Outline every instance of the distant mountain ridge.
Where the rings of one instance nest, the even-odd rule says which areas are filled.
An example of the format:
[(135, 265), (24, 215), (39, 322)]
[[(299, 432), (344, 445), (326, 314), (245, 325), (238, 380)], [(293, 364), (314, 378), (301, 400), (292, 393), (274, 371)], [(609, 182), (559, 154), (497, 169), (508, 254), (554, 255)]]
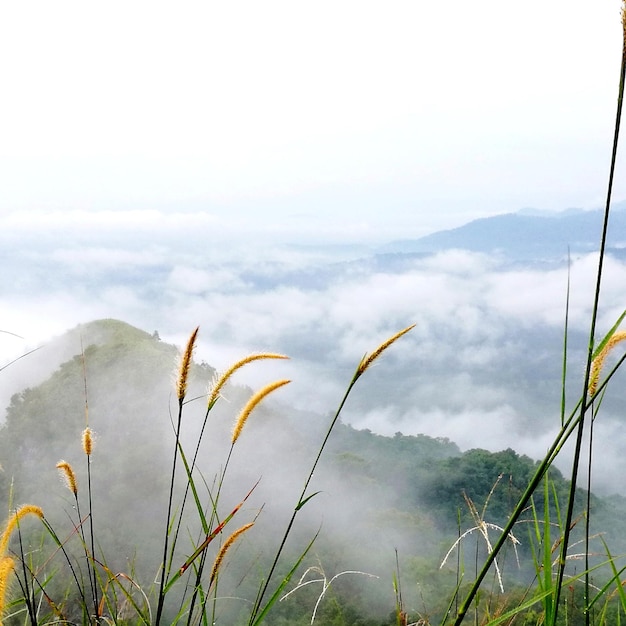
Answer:
[[(603, 215), (601, 210), (586, 211), (571, 209), (558, 213), (550, 214), (525, 209), (519, 212), (503, 214), (475, 220), (456, 228), (437, 232), (419, 239), (394, 241), (379, 249), (378, 253), (414, 253), (431, 254), (450, 249), (460, 249), (491, 254), (499, 253), (517, 260), (543, 260), (565, 258), (569, 249), (574, 254), (588, 253), (597, 250), (599, 246)], [(611, 214), (608, 244), (611, 252), (619, 256), (626, 254), (626, 215), (621, 202)]]
[[(326, 289), (332, 282), (357, 275), (370, 275), (376, 273), (400, 274), (411, 270), (419, 260), (434, 254), (454, 249), (499, 256), (502, 267), (517, 265), (544, 269), (565, 263), (569, 252), (574, 257), (594, 252), (599, 246), (604, 211), (569, 208), (559, 212), (549, 212), (525, 207), (518, 212), (477, 219), (453, 229), (439, 231), (417, 239), (396, 240), (375, 248), (364, 249), (352, 259), (342, 259), (331, 262), (322, 262), (295, 269), (276, 263), (271, 272), (267, 272), (267, 265), (247, 269), (241, 274), (244, 282), (256, 289), (269, 290), (285, 285), (308, 290)], [(626, 202), (614, 204), (610, 219), (607, 253), (626, 261)]]

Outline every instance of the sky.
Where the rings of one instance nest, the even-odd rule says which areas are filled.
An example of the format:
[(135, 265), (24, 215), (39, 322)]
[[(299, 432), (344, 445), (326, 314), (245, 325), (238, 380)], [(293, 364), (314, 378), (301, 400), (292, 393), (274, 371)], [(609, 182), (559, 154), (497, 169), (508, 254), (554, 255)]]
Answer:
[[(3, 94), (0, 110), (0, 216), (38, 228), (81, 229), (108, 222), (113, 229), (132, 229), (138, 217), (168, 226), (176, 213), (201, 214), (221, 237), (234, 241), (264, 236), (273, 240), (375, 241), (421, 235), (480, 217), (532, 207), (547, 210), (600, 207), (604, 200), (616, 101), (621, 46), (620, 3), (616, 0), (531, 0), (521, 5), (493, 0), (438, 2), (404, 2), (180, 2), (45, 3), (6, 3), (0, 10), (0, 77)], [(626, 198), (626, 182), (616, 182), (615, 199)]]

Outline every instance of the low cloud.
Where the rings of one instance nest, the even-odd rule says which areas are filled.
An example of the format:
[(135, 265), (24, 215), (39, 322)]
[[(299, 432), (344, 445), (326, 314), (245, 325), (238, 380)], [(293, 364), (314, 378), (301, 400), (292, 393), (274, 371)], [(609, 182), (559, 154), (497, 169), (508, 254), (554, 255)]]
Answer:
[[(58, 247), (48, 256), (22, 254), (19, 264), (14, 266), (16, 280), (0, 292), (4, 328), (26, 338), (0, 337), (5, 362), (82, 322), (105, 317), (119, 318), (150, 332), (157, 329), (163, 339), (183, 345), (194, 326), (201, 325), (197, 357), (222, 370), (243, 355), (260, 350), (280, 351), (292, 358), (283, 368), (294, 381), (283, 395), (292, 404), (325, 414), (335, 408), (361, 357), (398, 330), (414, 323), (415, 328), (382, 355), (356, 388), (343, 418), (354, 425), (387, 434), (398, 431), (448, 437), (462, 448), (481, 447), (494, 450), (510, 447), (536, 458), (542, 456), (559, 421), (563, 329), (568, 272), (566, 264), (552, 268), (512, 267), (499, 258), (457, 250), (408, 261), (399, 269), (371, 263), (328, 250), (300, 251), (280, 247), (256, 264), (251, 250), (232, 251), (230, 259), (203, 259), (195, 247), (142, 250), (129, 246), (105, 247), (94, 245), (75, 255), (73, 248)], [(570, 327), (570, 362), (572, 403), (582, 376), (597, 255), (574, 258), (571, 268)], [(606, 260), (598, 333), (607, 332), (625, 305), (626, 265), (608, 256)], [(264, 368), (251, 368), (239, 381), (255, 385), (266, 381)], [(1, 399), (30, 381), (11, 378)], [(599, 470), (597, 480), (607, 488), (611, 480), (608, 471)], [(608, 404), (606, 418), (620, 421)]]

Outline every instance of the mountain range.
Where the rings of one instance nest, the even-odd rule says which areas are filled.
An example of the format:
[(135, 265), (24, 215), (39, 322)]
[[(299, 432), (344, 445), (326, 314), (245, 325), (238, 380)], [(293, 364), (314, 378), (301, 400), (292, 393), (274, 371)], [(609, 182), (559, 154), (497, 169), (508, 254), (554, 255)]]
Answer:
[[(489, 254), (499, 254), (513, 259), (534, 262), (567, 258), (568, 249), (574, 255), (588, 253), (598, 249), (604, 212), (600, 210), (570, 210), (557, 213), (544, 213), (525, 210), (515, 213), (509, 213), (472, 221), (457, 228), (437, 232), (419, 239), (394, 241), (380, 248), (381, 253), (415, 253), (430, 254), (451, 249), (460, 249)], [(626, 203), (619, 203), (611, 213), (609, 234), (607, 244), (610, 252), (621, 257), (625, 256), (626, 240)]]

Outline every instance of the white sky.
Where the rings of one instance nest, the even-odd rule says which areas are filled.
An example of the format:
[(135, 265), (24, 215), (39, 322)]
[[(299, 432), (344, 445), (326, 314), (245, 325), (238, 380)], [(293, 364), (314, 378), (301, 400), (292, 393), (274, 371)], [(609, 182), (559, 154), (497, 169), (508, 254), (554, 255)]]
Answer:
[[(67, 211), (76, 225), (86, 211), (205, 211), (232, 232), (267, 231), (377, 240), (420, 235), (486, 215), (512, 211), (529, 206), (551, 210), (599, 207), (604, 200), (616, 101), (621, 45), (619, 0), (529, 0), (519, 4), (504, 0), (373, 2), (361, 1), (271, 2), (53, 2), (4, 3), (0, 9), (0, 214), (29, 210), (35, 228), (43, 212), (54, 211), (58, 222)], [(626, 181), (617, 179), (615, 200), (626, 198)]]

